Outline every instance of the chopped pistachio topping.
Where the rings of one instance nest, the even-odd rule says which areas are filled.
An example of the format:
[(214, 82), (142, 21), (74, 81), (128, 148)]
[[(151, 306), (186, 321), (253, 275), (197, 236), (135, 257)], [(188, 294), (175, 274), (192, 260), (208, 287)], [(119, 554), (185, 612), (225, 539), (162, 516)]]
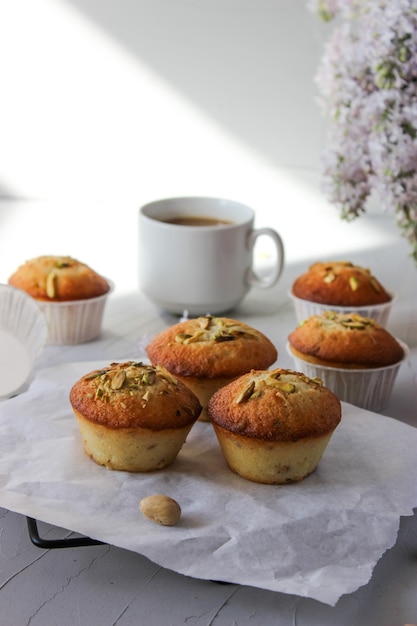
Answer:
[(111, 380), (111, 388), (112, 390), (116, 390), (120, 389), (123, 385), (126, 379), (126, 372), (123, 370), (118, 370)]
[(329, 284), (333, 282), (336, 278), (336, 276), (333, 271), (330, 271), (326, 273), (323, 279), (323, 281), (327, 284)]
[(179, 343), (184, 343), (186, 339), (187, 340), (192, 338), (192, 335), (185, 333), (180, 333), (175, 337), (175, 341)]
[(273, 386), (282, 391), (288, 393), (294, 393), (296, 389), (295, 385), (292, 383), (278, 380), (271, 386)]
[(353, 330), (364, 330), (367, 326), (372, 326), (376, 323), (370, 318), (368, 318), (355, 313), (351, 313), (347, 314), (343, 313), (339, 313), (332, 311), (325, 311), (320, 318), (322, 324), (326, 325), (329, 324), (339, 324), (345, 328)]
[(147, 389), (147, 390), (142, 397), (142, 401), (143, 399), (146, 403), (150, 398), (151, 396), (151, 393), (149, 389)]
[(56, 296), (56, 274), (54, 271), (50, 271), (46, 278), (46, 293), (49, 298), (55, 298)]
[(192, 343), (205, 342), (213, 342), (218, 343), (228, 341), (232, 341), (242, 337), (251, 338), (257, 338), (257, 333), (243, 326), (237, 322), (231, 321), (226, 321), (220, 318), (216, 318), (211, 316), (205, 316), (197, 319), (196, 329), (192, 332), (176, 334), (175, 341), (187, 345)]
[(140, 383), (143, 385), (153, 385), (155, 381), (156, 377), (156, 371), (153, 369), (146, 369), (142, 374), (140, 379)]
[(254, 375), (240, 392), (236, 398), (235, 403), (240, 404), (255, 399), (262, 395), (268, 388), (272, 388), (276, 394), (286, 396), (297, 392), (298, 388), (307, 385), (322, 386), (322, 382), (319, 378), (311, 379), (305, 375), (288, 370), (276, 369), (259, 373)]
[(371, 286), (376, 293), (380, 293), (381, 291), (380, 285), (379, 284), (376, 279), (372, 276), (370, 279), (370, 282)]
[(356, 291), (360, 286), (360, 282), (358, 278), (356, 276), (352, 276), (350, 277), (349, 278), (349, 284), (352, 291)]
[(235, 403), (239, 404), (249, 399), (252, 395), (255, 389), (255, 381), (251, 380), (247, 386), (243, 388), (243, 389), (238, 396)]
[(346, 320), (342, 322), (342, 325), (347, 328), (359, 330), (363, 330), (366, 328), (367, 324), (359, 321), (351, 320)]
[(177, 380), (172, 376), (158, 367), (142, 364), (144, 363), (131, 361), (126, 363), (114, 364), (110, 367), (90, 373), (83, 378), (87, 381), (93, 381), (95, 388), (95, 398), (105, 401), (115, 394), (121, 391), (128, 392), (130, 396), (142, 395), (142, 399), (146, 402), (149, 400), (152, 394), (151, 388), (157, 380), (166, 386), (167, 391), (178, 384)]
[[(206, 316), (199, 318), (201, 328), (206, 329), (208, 329), (213, 318), (211, 317), (213, 316)], [(221, 320), (218, 321), (221, 322)]]

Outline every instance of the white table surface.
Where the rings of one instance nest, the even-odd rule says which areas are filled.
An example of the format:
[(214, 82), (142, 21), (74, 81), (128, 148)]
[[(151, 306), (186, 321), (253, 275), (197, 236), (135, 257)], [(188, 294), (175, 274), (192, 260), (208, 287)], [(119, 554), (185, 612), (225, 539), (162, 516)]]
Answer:
[[(185, 624), (189, 626), (274, 625), (323, 626), (400, 626), (417, 622), (417, 515), (402, 518), (396, 545), (387, 551), (379, 561), (368, 584), (351, 594), (343, 596), (334, 607), (309, 599), (232, 584), (221, 584), (188, 578), (160, 567), (138, 554), (107, 545), (49, 550), (37, 548), (29, 540), (25, 516), (0, 508), (0, 622), (2, 626), (99, 625), (103, 626), (141, 624), (160, 626)], [(380, 279), (399, 294), (388, 325), (389, 330), (409, 345), (411, 354), (400, 370), (389, 405), (383, 414), (417, 427), (417, 272), (403, 240), (395, 241), (368, 252), (355, 252), (353, 260), (374, 269)], [(178, 320), (159, 311), (135, 289), (118, 291), (117, 287), (106, 308), (102, 336), (94, 342), (74, 347), (45, 347), (36, 369), (66, 362), (134, 358), (139, 342)], [(294, 367), (285, 350), (286, 337), (296, 323), (292, 306), (286, 293), (295, 276), (305, 267), (305, 263), (291, 263), (286, 268), (279, 284), (270, 291), (253, 291), (230, 316), (246, 321), (269, 336), (279, 350), (278, 364), (283, 367)], [(40, 534), (47, 539), (70, 536), (70, 531), (39, 523)]]

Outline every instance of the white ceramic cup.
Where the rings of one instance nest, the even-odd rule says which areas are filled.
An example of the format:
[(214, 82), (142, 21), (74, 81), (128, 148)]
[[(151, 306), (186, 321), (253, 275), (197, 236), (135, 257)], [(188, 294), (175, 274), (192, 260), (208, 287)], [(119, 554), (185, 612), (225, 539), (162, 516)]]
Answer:
[[(159, 307), (171, 313), (180, 314), (186, 311), (191, 315), (217, 314), (232, 310), (241, 302), (251, 287), (270, 288), (278, 281), (284, 267), (284, 246), (278, 233), (270, 228), (254, 229), (254, 211), (246, 205), (226, 199), (203, 197), (166, 198), (144, 205), (139, 212), (139, 283), (142, 292)], [(275, 246), (276, 252), (274, 264), (265, 276), (259, 274), (254, 266), (253, 250), (259, 236), (268, 236)], [(166, 221), (174, 218), (191, 217), (226, 221), (221, 224), (197, 225), (178, 225)]]

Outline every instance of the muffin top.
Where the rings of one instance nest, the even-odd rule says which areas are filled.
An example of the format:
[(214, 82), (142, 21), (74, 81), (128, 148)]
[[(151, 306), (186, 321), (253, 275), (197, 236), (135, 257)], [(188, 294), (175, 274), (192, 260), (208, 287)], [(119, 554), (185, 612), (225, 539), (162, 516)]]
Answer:
[(310, 266), (307, 272), (297, 278), (294, 282), (292, 288), (293, 295), (301, 299), (326, 305), (354, 307), (380, 304), (391, 301), (391, 297), (382, 285), (372, 274), (370, 270), (346, 261), (329, 262), (318, 262)]
[(76, 382), (71, 389), (69, 399), (73, 408), (91, 422), (113, 428), (125, 428), (142, 427), (157, 431), (169, 428), (180, 428), (196, 421), (201, 411), (201, 406), (196, 396), (184, 385), (163, 368), (146, 365), (140, 362), (129, 361), (122, 363), (112, 363), (108, 366), (88, 373)]
[(247, 372), (251, 369), (263, 369), (268, 367), (276, 361), (278, 355), (275, 347), (267, 337), (257, 330), (242, 322), (224, 317), (205, 316), (184, 321), (170, 327), (156, 336), (147, 347), (147, 353), (152, 363), (162, 365), (172, 373), (181, 376), (190, 376), (200, 378), (232, 377)]
[(341, 420), (341, 404), (338, 398), (318, 380), (311, 379), (299, 372), (278, 368), (271, 370), (253, 370), (218, 390), (210, 399), (208, 409), (211, 420), (214, 424), (234, 433), (269, 441), (295, 441), (302, 438), (319, 436), (333, 431)]
[(297, 327), (288, 338), (290, 348), (295, 355), (314, 363), (336, 367), (361, 368), (374, 368), (387, 366), (399, 362), (404, 356), (403, 349), (396, 339), (383, 327), (372, 319), (353, 313), (338, 313), (331, 311), (326, 311), (319, 315), (311, 316)]
[(42, 256), (27, 261), (12, 274), (8, 280), (9, 284), (24, 291), (37, 300), (55, 302), (81, 300), (101, 296), (109, 291), (109, 285), (106, 280), (87, 265), (69, 256)]

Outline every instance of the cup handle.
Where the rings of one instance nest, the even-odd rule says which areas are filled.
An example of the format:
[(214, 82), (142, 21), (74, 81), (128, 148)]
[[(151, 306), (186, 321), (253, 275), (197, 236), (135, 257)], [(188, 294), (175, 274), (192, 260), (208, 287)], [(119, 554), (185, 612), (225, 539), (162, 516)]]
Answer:
[(269, 236), (272, 240), (274, 242), (277, 254), (277, 259), (274, 267), (271, 273), (265, 276), (259, 276), (255, 271), (253, 266), (248, 269), (246, 276), (246, 282), (250, 287), (265, 288), (269, 288), (276, 284), (282, 273), (284, 265), (284, 246), (280, 235), (274, 230), (270, 228), (253, 229), (249, 232), (248, 237), (247, 244), (250, 250), (253, 250), (257, 239), (261, 236)]

